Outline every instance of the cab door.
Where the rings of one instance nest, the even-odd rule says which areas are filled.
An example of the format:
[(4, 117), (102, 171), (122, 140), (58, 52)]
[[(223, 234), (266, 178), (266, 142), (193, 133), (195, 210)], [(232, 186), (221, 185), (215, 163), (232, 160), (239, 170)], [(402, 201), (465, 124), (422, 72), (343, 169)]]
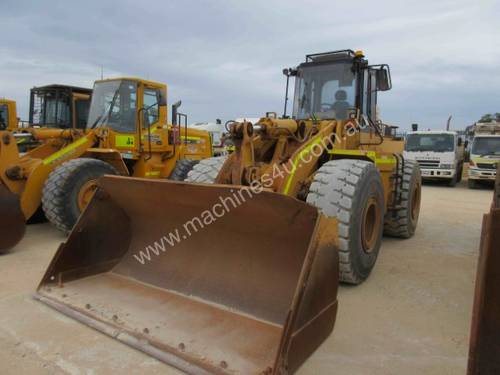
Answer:
[(158, 152), (164, 150), (168, 143), (165, 137), (166, 132), (161, 130), (163, 125), (160, 120), (160, 95), (161, 97), (160, 89), (156, 87), (145, 86), (143, 92), (142, 108), (140, 117), (141, 121), (141, 135), (143, 147), (146, 152)]
[(89, 111), (90, 105), (90, 97), (87, 95), (73, 94), (72, 115), (72, 128), (75, 129), (85, 130), (86, 128)]
[(122, 80), (118, 91), (114, 93), (114, 98), (110, 101), (113, 103), (109, 113), (109, 119), (108, 121), (113, 132), (114, 144), (114, 148), (118, 149), (122, 154), (122, 158), (137, 158), (140, 151), (140, 144), (138, 128), (140, 125), (140, 120), (138, 120), (138, 114), (141, 107), (140, 97), (137, 82), (129, 80)]

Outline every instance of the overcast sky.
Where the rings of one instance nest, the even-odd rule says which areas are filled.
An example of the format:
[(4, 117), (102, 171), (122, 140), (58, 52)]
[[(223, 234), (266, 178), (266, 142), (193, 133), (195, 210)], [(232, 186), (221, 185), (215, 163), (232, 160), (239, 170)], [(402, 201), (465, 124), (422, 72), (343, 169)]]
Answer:
[(216, 118), (257, 117), (268, 111), (282, 112), (285, 82), (281, 68), (298, 65), (307, 53), (349, 48), (363, 50), (371, 63), (389, 63), (392, 72), (393, 90), (379, 95), (381, 118), (407, 129), (413, 121), (433, 129), (443, 127), (449, 114), (453, 115), (452, 127), (461, 128), (473, 122), (486, 112), (500, 112), (500, 6), (498, 1), (481, 0), (357, 1), (276, 1), (272, 0), (228, 1), (151, 0), (146, 2), (89, 0), (83, 2), (2, 0), (0, 23), (3, 35), (0, 45), (0, 96), (17, 100), (21, 117), (27, 120), (29, 89), (33, 86), (55, 83), (92, 87), (93, 81), (99, 78), (102, 64), (105, 77), (137, 76), (167, 83), (169, 87), (169, 103), (182, 98), (182, 111), (187, 112), (191, 121), (212, 121)]

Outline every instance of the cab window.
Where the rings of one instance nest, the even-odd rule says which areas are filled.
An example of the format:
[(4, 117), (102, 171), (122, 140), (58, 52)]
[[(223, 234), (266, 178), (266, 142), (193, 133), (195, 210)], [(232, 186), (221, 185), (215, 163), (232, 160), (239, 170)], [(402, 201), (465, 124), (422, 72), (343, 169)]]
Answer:
[(80, 129), (85, 129), (87, 123), (87, 119), (89, 114), (90, 101), (86, 99), (78, 99), (76, 100), (75, 101), (75, 118), (76, 122), (75, 124), (75, 128)]
[(146, 88), (144, 91), (144, 98), (143, 102), (144, 112), (144, 127), (147, 127), (159, 121), (159, 90), (155, 89)]
[(8, 113), (8, 109), (7, 105), (0, 105), (0, 130), (6, 130), (9, 124), (8, 119), (9, 114)]

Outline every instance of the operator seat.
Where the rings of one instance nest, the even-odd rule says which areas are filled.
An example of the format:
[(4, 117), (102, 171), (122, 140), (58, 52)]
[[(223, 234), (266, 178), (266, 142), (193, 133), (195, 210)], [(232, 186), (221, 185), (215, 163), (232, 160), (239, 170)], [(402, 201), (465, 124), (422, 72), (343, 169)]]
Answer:
[(332, 107), (332, 108), (335, 112), (337, 120), (343, 120), (347, 119), (348, 115), (348, 111), (350, 106), (349, 102), (347, 100), (347, 94), (345, 90), (338, 90), (335, 94), (335, 100), (336, 100)]

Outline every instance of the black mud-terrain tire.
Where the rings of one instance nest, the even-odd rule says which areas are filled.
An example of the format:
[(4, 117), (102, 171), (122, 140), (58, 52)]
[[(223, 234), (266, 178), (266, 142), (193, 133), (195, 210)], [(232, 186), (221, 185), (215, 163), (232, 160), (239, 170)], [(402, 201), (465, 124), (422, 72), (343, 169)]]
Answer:
[[(339, 259), (340, 281), (352, 284), (359, 284), (366, 280), (374, 266), (380, 249), (383, 229), (384, 205), (384, 192), (380, 173), (371, 161), (343, 159), (329, 161), (321, 166), (316, 173), (308, 193), (307, 202), (316, 207), (324, 214), (329, 217), (336, 217), (338, 221), (339, 244)], [(372, 218), (372, 227), (370, 231), (367, 226), (368, 218)], [(370, 239), (370, 246), (366, 246), (366, 238)]]
[(199, 163), (199, 160), (183, 159), (179, 160), (177, 160), (176, 164), (173, 170), (168, 178), (169, 180), (178, 181), (183, 181), (187, 178), (188, 174), (193, 168), (195, 165)]
[(187, 182), (203, 183), (212, 184), (214, 183), (221, 169), (227, 158), (227, 156), (220, 156), (218, 157), (214, 157), (201, 160), (198, 164), (196, 164), (188, 174), (187, 178), (184, 180)]
[(455, 187), (458, 182), (458, 170), (453, 177), (447, 181), (449, 187)]
[(459, 184), (462, 180), (463, 176), (463, 164), (460, 164), (459, 169), (458, 167), (458, 172), (457, 181)]
[(66, 233), (70, 232), (81, 213), (78, 203), (78, 196), (81, 188), (88, 182), (107, 174), (116, 175), (118, 174), (117, 170), (109, 164), (101, 160), (89, 158), (79, 158), (64, 163), (52, 172), (45, 183), (42, 194), (42, 208), (48, 220), (60, 230)]
[(476, 180), (472, 179), (468, 179), (468, 188), (471, 189), (479, 189), (479, 182)]
[(401, 202), (396, 208), (388, 210), (385, 217), (384, 230), (384, 234), (391, 237), (408, 238), (413, 236), (417, 226), (420, 209), (422, 179), (419, 165), (412, 161), (406, 160), (400, 164), (400, 169), (404, 163), (403, 179), (401, 195)]

